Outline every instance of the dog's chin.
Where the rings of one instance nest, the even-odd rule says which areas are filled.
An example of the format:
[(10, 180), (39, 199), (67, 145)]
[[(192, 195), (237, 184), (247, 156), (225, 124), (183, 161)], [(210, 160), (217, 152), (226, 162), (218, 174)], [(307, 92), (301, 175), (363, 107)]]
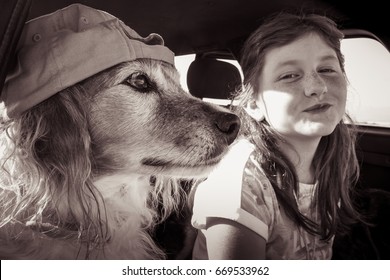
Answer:
[(174, 177), (186, 179), (191, 179), (202, 178), (207, 177), (209, 173), (213, 170), (217, 163), (213, 163), (215, 164), (204, 165), (194, 166), (167, 166), (162, 168), (159, 173), (160, 174), (172, 177)]
[(218, 164), (222, 158), (223, 155), (219, 155), (219, 156), (205, 161), (201, 161), (197, 163), (192, 163), (186, 164), (178, 162), (172, 161), (167, 161), (161, 160), (154, 158), (148, 158), (142, 161), (142, 167), (152, 174), (157, 174), (186, 179), (184, 178), (203, 178), (207, 176)]

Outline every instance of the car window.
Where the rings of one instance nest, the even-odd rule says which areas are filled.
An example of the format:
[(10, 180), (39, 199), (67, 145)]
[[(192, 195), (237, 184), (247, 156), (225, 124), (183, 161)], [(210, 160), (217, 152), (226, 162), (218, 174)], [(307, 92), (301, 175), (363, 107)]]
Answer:
[[(367, 38), (347, 38), (342, 41), (341, 47), (345, 58), (345, 69), (349, 81), (347, 105), (347, 112), (357, 124), (386, 127), (390, 127), (390, 53), (382, 44), (375, 40)], [(195, 59), (195, 55), (186, 55), (175, 57), (175, 63), (181, 75), (181, 82), (184, 89), (188, 90), (186, 80), (187, 70), (191, 62)], [(217, 100), (206, 100), (220, 104), (226, 104), (230, 101), (218, 101)], [(238, 62), (231, 60), (224, 60), (232, 63), (239, 68)]]
[(191, 55), (187, 55), (175, 56), (175, 65), (180, 75), (180, 82), (184, 90), (188, 91), (187, 80), (187, 71), (191, 63), (191, 62), (195, 60), (195, 54), (189, 54)]
[(343, 39), (341, 49), (345, 58), (345, 68), (350, 85), (349, 86), (347, 105), (347, 110), (354, 121), (361, 125), (372, 125), (377, 126), (390, 127), (390, 53), (385, 47), (376, 40), (365, 38), (357, 39)]

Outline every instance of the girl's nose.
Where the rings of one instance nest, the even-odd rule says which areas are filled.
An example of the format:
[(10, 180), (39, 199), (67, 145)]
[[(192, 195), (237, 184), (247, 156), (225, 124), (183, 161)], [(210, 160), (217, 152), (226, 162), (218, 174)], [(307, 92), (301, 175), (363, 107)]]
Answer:
[(307, 97), (316, 96), (321, 96), (321, 95), (326, 93), (327, 91), (327, 86), (325, 82), (316, 71), (306, 77), (304, 81), (305, 83), (304, 88), (305, 86), (305, 94)]

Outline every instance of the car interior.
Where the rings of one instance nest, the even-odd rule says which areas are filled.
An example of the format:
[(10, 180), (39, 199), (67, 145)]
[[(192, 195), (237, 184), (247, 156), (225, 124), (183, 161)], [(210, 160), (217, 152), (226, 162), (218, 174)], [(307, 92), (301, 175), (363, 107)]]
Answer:
[[(390, 30), (386, 24), (388, 9), (383, 1), (375, 0), (367, 2), (353, 2), (330, 0), (276, 0), (272, 1), (258, 0), (203, 0), (189, 1), (177, 0), (159, 1), (151, 0), (135, 1), (115, 0), (111, 1), (101, 0), (80, 1), (64, 0), (3, 0), (0, 21), (0, 59), (1, 65), (0, 86), (3, 86), (8, 67), (12, 62), (14, 51), (24, 23), (31, 19), (54, 11), (74, 3), (80, 3), (109, 12), (119, 18), (143, 36), (153, 33), (159, 33), (164, 39), (165, 43), (178, 57), (191, 54), (196, 56), (189, 67), (186, 77), (189, 92), (196, 97), (226, 100), (230, 98), (230, 94), (241, 84), (242, 80), (239, 69), (225, 60), (239, 61), (241, 46), (250, 33), (256, 28), (267, 15), (280, 11), (297, 10), (316, 12), (332, 17), (341, 27), (346, 38), (370, 38), (380, 43), (390, 52)], [(390, 223), (387, 217), (390, 213), (390, 126), (358, 125), (359, 136), (357, 150), (361, 167), (361, 173), (358, 187), (361, 192), (360, 196), (356, 197), (356, 202), (370, 218), (371, 226), (356, 225), (348, 236), (335, 236), (333, 259), (390, 259)], [(390, 94), (388, 87), (386, 94)]]

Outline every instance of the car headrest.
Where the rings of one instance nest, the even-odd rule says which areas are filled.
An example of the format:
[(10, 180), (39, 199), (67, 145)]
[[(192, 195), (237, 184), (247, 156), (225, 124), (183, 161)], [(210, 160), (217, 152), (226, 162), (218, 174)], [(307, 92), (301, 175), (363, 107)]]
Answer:
[(223, 61), (210, 58), (197, 58), (191, 63), (187, 73), (187, 83), (189, 91), (192, 95), (201, 98), (225, 99), (229, 99), (230, 95), (241, 85), (241, 76), (237, 67), (230, 63)]

